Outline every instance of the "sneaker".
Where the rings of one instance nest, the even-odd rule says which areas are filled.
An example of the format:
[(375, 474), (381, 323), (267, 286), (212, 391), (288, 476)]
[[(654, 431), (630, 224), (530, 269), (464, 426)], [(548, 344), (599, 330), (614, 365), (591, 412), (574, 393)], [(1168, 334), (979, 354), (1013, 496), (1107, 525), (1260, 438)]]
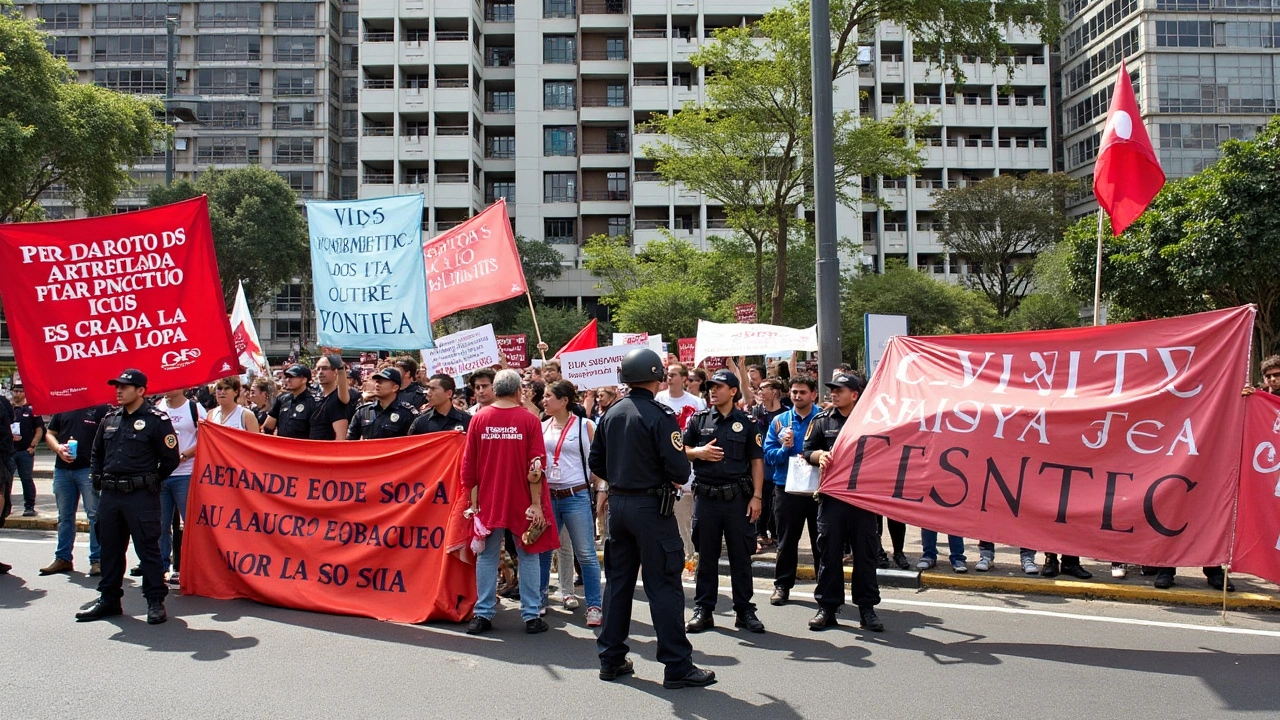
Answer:
[(965, 573), (968, 569), (966, 563), (962, 561), (957, 560), (950, 562), (954, 573)]
[(563, 607), (568, 610), (575, 610), (580, 607), (580, 602), (576, 596), (572, 595), (566, 595), (562, 597)]
[(33, 508), (26, 508), (22, 514), (23, 517), (36, 517), (38, 512)]
[(549, 626), (545, 621), (540, 618), (536, 618), (526, 621), (526, 633), (531, 634), (536, 634), (546, 632), (549, 630)]
[(922, 571), (928, 570), (936, 566), (936, 559), (924, 557), (917, 562), (916, 567), (917, 570)]
[(180, 586), (180, 580), (179, 573), (176, 571), (169, 574), (167, 582), (171, 586), (177, 587)]
[(1039, 575), (1040, 569), (1032, 558), (1024, 558), (1022, 561), (1022, 568), (1024, 573), (1028, 575)]
[(990, 570), (994, 559), (983, 556), (977, 562), (974, 569), (978, 572), (987, 572)]
[(1114, 579), (1123, 579), (1127, 577), (1127, 567), (1122, 563), (1112, 563), (1111, 574)]
[(602, 609), (600, 607), (592, 606), (587, 609), (586, 618), (586, 623), (587, 627), (598, 627), (602, 625), (603, 619)]

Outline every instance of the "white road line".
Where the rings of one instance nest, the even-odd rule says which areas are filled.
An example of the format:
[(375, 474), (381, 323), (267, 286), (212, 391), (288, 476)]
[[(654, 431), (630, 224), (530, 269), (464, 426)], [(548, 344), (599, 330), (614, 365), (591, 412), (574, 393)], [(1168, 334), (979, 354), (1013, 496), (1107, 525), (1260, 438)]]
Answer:
[[(53, 540), (16, 538), (0, 537), (0, 542), (8, 542), (30, 544), (49, 544), (56, 545), (57, 541)], [(76, 547), (88, 547), (89, 543), (85, 542), (72, 543)]]

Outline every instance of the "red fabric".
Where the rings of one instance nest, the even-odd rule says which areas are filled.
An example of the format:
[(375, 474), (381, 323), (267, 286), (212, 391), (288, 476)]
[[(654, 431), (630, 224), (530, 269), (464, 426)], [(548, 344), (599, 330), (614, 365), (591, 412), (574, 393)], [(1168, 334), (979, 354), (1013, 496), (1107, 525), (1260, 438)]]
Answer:
[(106, 383), (127, 368), (137, 368), (147, 375), (151, 394), (203, 384), (239, 371), (213, 247), (206, 198), (202, 197), (148, 210), (84, 219), (0, 225), (0, 292), (16, 359), (32, 407), (40, 414), (52, 414), (115, 401), (115, 390)]
[(499, 350), (505, 357), (510, 368), (524, 368), (529, 365), (527, 335), (523, 334), (497, 335), (496, 338)]
[(1242, 437), (1240, 388), (1246, 383), (1254, 308), (1249, 306), (1183, 317), (1109, 326), (1008, 334), (937, 337), (895, 337), (837, 441), (832, 460), (822, 477), (821, 492), (892, 518), (950, 534), (1061, 553), (1151, 565), (1196, 566), (1221, 564), (1227, 559)]
[(589, 323), (564, 345), (553, 357), (559, 358), (564, 353), (598, 348), (598, 339), (597, 320), (593, 318)]
[(504, 199), (500, 200), (470, 219), (426, 242), (423, 247), (427, 280), (429, 313), (432, 323), (460, 311), (509, 299), (525, 293), (527, 286)]
[(1144, 125), (1137, 103), (1130, 78), (1122, 61), (1118, 72), (1094, 173), (1094, 193), (1100, 205), (1110, 217), (1113, 233), (1118, 236), (1135, 220), (1140, 216), (1165, 183), (1165, 177)]
[[(503, 408), (489, 406), (480, 410), (473, 418), (468, 428), (465, 453), (462, 464), (462, 484), (469, 494), (471, 488), (478, 487), (478, 517), (488, 529), (504, 528), (510, 530), (518, 539), (531, 525), (524, 515), (531, 503), (527, 476), (530, 463), (540, 457), (543, 469), (548, 466), (541, 424), (537, 417), (523, 407)], [(535, 553), (558, 548), (560, 543), (551, 511), (550, 493), (545, 479), (539, 484), (543, 513), (548, 522), (548, 527), (534, 544), (524, 548)]]
[(1259, 392), (1247, 398), (1236, 531), (1231, 563), (1232, 569), (1280, 583), (1280, 398), (1264, 392)]
[(438, 620), (460, 621), (469, 616), (476, 598), (474, 568), (446, 551), (446, 540), (462, 517), (450, 511), (467, 505), (458, 476), (464, 438), (460, 433), (438, 433), (382, 440), (342, 443), (340, 451), (331, 443), (252, 434), (206, 422), (201, 427), (189, 496), (181, 578), (182, 593), (223, 599), (244, 598), (272, 605), (410, 623)]
[(678, 358), (681, 363), (692, 365), (695, 357), (696, 338), (680, 338), (677, 345), (678, 349)]

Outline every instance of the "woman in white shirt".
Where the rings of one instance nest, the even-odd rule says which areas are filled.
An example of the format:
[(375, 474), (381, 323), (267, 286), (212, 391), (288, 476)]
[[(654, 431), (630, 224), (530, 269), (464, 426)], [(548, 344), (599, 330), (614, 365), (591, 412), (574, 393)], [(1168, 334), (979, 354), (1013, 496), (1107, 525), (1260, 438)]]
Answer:
[(214, 387), (214, 395), (219, 405), (209, 413), (207, 420), (212, 423), (253, 433), (259, 432), (259, 424), (254, 413), (241, 405), (239, 401), (242, 390), (242, 384), (238, 376), (230, 376), (218, 380)]
[[(568, 381), (558, 380), (546, 386), (543, 402), (547, 418), (542, 422), (547, 454), (546, 478), (551, 495), (553, 515), (561, 537), (571, 539), (572, 557), (561, 548), (559, 560), (559, 587), (567, 608), (576, 607), (573, 580), (573, 557), (577, 558), (581, 571), (587, 608), (587, 627), (599, 627), (602, 622), (601, 574), (595, 543), (590, 490), (595, 481), (587, 467), (587, 452), (594, 436), (594, 424), (570, 412), (570, 408), (577, 399), (576, 388)], [(541, 555), (541, 586), (545, 600), (549, 582), (552, 550)]]

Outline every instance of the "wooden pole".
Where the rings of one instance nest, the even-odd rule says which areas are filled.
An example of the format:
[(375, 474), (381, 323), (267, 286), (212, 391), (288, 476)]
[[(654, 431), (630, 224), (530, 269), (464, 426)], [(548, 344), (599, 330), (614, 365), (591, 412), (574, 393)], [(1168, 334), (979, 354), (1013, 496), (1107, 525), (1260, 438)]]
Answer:
[(1093, 325), (1097, 327), (1100, 323), (1101, 313), (1101, 294), (1100, 290), (1102, 273), (1101, 263), (1102, 265), (1103, 221), (1103, 209), (1099, 207), (1098, 212), (1095, 278), (1093, 321)]
[(545, 350), (543, 349), (545, 345), (542, 340), (531, 295), (526, 289), (526, 296), (533, 321), (538, 342), (538, 348), (542, 361), (546, 362)]

